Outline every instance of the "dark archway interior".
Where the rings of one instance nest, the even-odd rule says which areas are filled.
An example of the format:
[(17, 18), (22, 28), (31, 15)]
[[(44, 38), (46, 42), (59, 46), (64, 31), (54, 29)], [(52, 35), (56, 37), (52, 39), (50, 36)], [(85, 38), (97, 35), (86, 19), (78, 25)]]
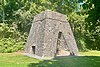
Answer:
[(62, 32), (59, 32), (58, 34), (57, 45), (56, 52), (56, 56), (66, 56), (70, 55), (70, 52), (67, 44), (64, 37)]
[(34, 55), (35, 53), (35, 46), (32, 46), (32, 49)]

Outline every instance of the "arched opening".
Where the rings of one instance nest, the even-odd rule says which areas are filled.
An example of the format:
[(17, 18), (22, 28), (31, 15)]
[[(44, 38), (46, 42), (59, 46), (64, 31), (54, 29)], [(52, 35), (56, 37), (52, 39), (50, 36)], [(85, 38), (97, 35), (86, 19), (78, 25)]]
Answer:
[(70, 55), (70, 51), (66, 41), (62, 32), (59, 32), (58, 35), (57, 43), (56, 52), (56, 56), (69, 56)]
[(35, 46), (32, 46), (32, 51), (34, 55), (35, 53)]

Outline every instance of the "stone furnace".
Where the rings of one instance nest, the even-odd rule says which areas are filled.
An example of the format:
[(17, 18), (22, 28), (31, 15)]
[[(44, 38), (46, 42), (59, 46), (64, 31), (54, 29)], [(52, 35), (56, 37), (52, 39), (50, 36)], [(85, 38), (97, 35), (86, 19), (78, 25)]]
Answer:
[(73, 33), (72, 31), (69, 23), (66, 19), (67, 19), (66, 15), (65, 15), (55, 12), (49, 10), (45, 10), (47, 11), (42, 12), (34, 17), (34, 21), (33, 21), (32, 25), (27, 41), (25, 48), (25, 52), (29, 55), (36, 57), (36, 56), (38, 57), (47, 58), (51, 57), (50, 58), (52, 57), (53, 58), (56, 56), (62, 56), (67, 55), (71, 54), (69, 55), (73, 55), (77, 56), (78, 54), (78, 49), (74, 38)]

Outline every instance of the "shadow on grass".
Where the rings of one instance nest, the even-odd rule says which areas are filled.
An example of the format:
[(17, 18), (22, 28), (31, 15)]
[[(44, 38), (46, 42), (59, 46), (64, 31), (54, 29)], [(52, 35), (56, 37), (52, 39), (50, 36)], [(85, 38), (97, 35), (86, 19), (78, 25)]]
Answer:
[(100, 56), (69, 56), (65, 57), (57, 57), (52, 60), (44, 60), (38, 63), (31, 63), (27, 66), (32, 67), (100, 67)]

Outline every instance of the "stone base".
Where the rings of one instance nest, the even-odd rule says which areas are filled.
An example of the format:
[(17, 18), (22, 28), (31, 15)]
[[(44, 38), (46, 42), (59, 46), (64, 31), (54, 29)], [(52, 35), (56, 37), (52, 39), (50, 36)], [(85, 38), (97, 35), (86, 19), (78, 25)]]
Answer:
[(62, 50), (58, 52), (57, 56), (70, 56), (70, 51), (69, 51)]
[(24, 55), (34, 58), (42, 60), (51, 60), (55, 57), (41, 57), (33, 54), (25, 53), (24, 54)]

